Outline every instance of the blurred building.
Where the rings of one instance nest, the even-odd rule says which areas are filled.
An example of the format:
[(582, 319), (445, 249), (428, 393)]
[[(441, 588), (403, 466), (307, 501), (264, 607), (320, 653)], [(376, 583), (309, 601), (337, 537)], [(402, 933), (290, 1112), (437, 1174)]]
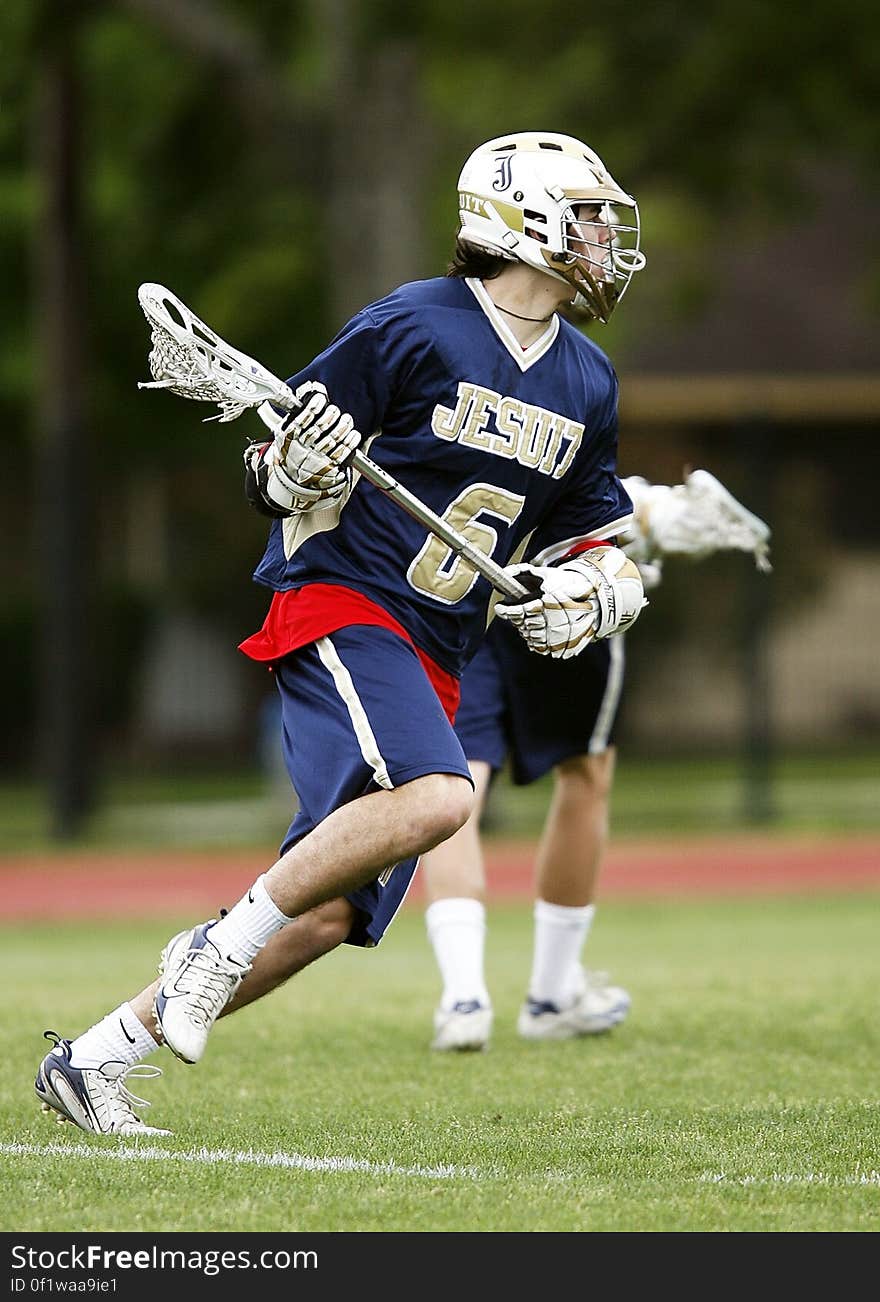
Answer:
[(654, 258), (644, 285), (638, 283), (638, 334), (629, 342), (621, 375), (621, 467), (661, 482), (676, 482), (685, 467), (705, 466), (773, 527), (772, 576), (757, 575), (745, 558), (721, 557), (692, 569), (670, 561), (651, 611), (629, 638), (632, 652), (627, 727), (630, 745), (731, 747), (741, 741), (758, 702), (774, 744), (790, 747), (866, 744), (880, 740), (880, 679), (873, 658), (880, 630), (880, 517), (875, 498), (880, 458), (880, 319), (862, 271), (869, 259), (871, 234), (880, 220), (880, 203), (841, 171), (829, 167), (806, 178), (803, 207), (785, 222), (749, 227), (737, 213), (699, 253), (713, 281), (703, 310), (679, 315), (671, 308), (683, 270), (679, 258)]

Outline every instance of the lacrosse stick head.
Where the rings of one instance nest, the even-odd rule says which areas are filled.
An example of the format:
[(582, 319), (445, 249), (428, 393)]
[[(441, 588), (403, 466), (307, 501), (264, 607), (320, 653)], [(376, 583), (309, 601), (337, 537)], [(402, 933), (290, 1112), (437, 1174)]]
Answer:
[(294, 409), (295, 403), (290, 388), (255, 360), (230, 346), (202, 321), (171, 291), (159, 284), (145, 283), (138, 288), (138, 299), (151, 330), (152, 348), (147, 361), (154, 381), (139, 383), (138, 388), (165, 388), (178, 396), (217, 404), (221, 412), (213, 418), (223, 422), (234, 420), (246, 410), (268, 401), (285, 409)]
[(769, 572), (772, 568), (769, 560), (770, 528), (764, 521), (744, 507), (717, 478), (706, 470), (698, 469), (685, 472), (683, 483), (673, 486), (654, 484), (637, 476), (625, 479), (625, 485), (636, 509), (632, 545), (626, 545), (627, 553), (639, 562), (675, 555), (699, 559), (727, 550), (738, 550), (753, 554), (758, 570)]

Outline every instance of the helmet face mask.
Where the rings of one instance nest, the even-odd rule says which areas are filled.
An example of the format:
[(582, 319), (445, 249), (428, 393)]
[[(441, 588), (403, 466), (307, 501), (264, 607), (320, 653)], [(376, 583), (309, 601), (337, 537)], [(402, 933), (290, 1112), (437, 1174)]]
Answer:
[(574, 138), (552, 133), (519, 133), (487, 142), (472, 153), (459, 176), (460, 224), (459, 239), (512, 261), (520, 261), (571, 285), (576, 301), (599, 320), (606, 323), (634, 273), (644, 267), (645, 259), (639, 248), (640, 229), (637, 202), (619, 187), (594, 151)]

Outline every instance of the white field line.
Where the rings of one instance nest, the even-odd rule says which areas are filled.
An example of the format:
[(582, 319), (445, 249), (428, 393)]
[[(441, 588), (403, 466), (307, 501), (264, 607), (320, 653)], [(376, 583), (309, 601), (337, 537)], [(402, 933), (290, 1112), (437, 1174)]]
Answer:
[(177, 1162), (210, 1166), (227, 1164), (232, 1165), (293, 1169), (307, 1171), (341, 1173), (359, 1172), (374, 1175), (396, 1175), (429, 1179), (481, 1179), (481, 1173), (475, 1169), (443, 1165), (433, 1167), (417, 1165), (404, 1166), (389, 1162), (371, 1162), (350, 1157), (318, 1157), (286, 1152), (263, 1153), (252, 1150), (243, 1151), (201, 1148), (179, 1151), (144, 1145), (93, 1148), (85, 1144), (66, 1144), (53, 1142), (44, 1144), (0, 1143), (0, 1152), (9, 1156), (46, 1157)]
[[(463, 1179), (473, 1181), (498, 1178), (499, 1172), (483, 1172), (473, 1167), (437, 1166), (404, 1166), (389, 1162), (376, 1163), (350, 1157), (318, 1157), (286, 1152), (264, 1153), (252, 1150), (209, 1149), (205, 1147), (178, 1151), (140, 1144), (102, 1147), (51, 1142), (46, 1144), (0, 1143), (0, 1153), (11, 1156), (104, 1159), (123, 1161), (159, 1161), (214, 1166), (223, 1164), (332, 1173), (364, 1173), (372, 1175), (396, 1175), (429, 1179)], [(880, 1171), (871, 1169), (848, 1175), (834, 1175), (818, 1172), (792, 1173), (772, 1173), (767, 1176), (731, 1175), (721, 1172), (703, 1172), (697, 1178), (698, 1183), (746, 1187), (785, 1186), (855, 1187), (880, 1187)], [(577, 1178), (574, 1172), (545, 1171), (542, 1178), (567, 1183)]]

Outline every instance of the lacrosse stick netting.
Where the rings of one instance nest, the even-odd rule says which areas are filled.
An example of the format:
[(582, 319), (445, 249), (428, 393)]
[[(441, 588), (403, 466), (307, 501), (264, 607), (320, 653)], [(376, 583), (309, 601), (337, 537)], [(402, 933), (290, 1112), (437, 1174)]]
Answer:
[(226, 423), (238, 418), (244, 411), (268, 401), (287, 410), (295, 410), (296, 402), (290, 388), (253, 359), (233, 348), (190, 311), (183, 302), (161, 285), (146, 283), (139, 287), (138, 298), (151, 330), (152, 349), (147, 360), (154, 381), (139, 384), (138, 388), (165, 388), (178, 396), (216, 403), (221, 413), (211, 418)]
[[(160, 284), (146, 283), (139, 287), (138, 299), (151, 330), (152, 349), (148, 359), (153, 381), (139, 383), (139, 388), (163, 388), (181, 397), (218, 404), (220, 413), (211, 418), (225, 423), (236, 419), (246, 411), (268, 401), (283, 410), (296, 411), (299, 405), (290, 387), (255, 360), (233, 348), (190, 311), (178, 297)], [(528, 591), (492, 559), (396, 481), (390, 474), (357, 449), (350, 458), (351, 467), (392, 499), (509, 599), (522, 599)]]

